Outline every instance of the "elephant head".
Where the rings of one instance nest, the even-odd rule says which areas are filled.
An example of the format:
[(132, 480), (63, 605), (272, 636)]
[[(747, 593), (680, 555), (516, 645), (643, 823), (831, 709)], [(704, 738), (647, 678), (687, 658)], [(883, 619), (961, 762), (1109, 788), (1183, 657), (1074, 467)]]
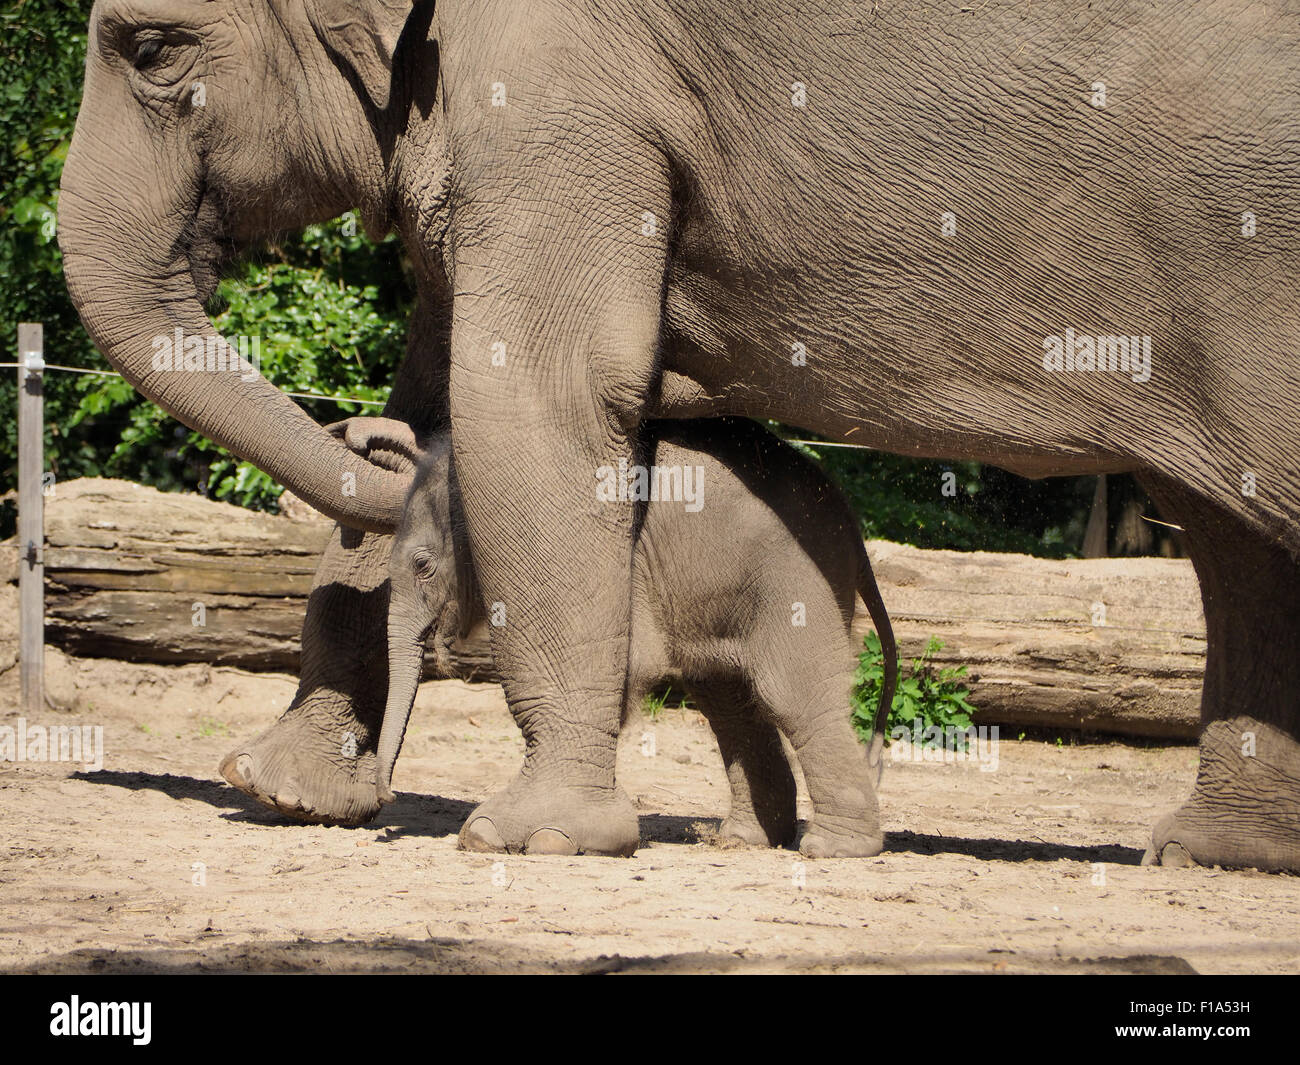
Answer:
[(224, 265), (257, 240), (359, 207), (367, 230), (376, 235), (392, 227), (386, 176), (406, 111), (392, 85), (405, 77), (394, 58), (404, 29), (427, 31), (432, 2), (313, 0), (98, 0), (91, 17), (83, 99), (63, 174), (59, 205), (59, 237), (70, 295), (94, 343), (133, 386), (175, 417), (262, 469), (322, 512), (353, 528), (390, 531), (399, 515), (410, 479), (361, 459), (249, 366), (169, 356), (172, 337), (197, 352), (224, 350), (203, 310)]

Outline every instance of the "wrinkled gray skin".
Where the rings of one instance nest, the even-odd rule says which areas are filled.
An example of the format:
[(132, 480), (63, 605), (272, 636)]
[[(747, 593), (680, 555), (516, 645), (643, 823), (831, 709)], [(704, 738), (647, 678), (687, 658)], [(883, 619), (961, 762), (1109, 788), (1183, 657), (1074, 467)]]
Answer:
[[(692, 471), (699, 510), (688, 510), (683, 501), (661, 500), (644, 504), (633, 560), (631, 654), (623, 723), (633, 720), (644, 698), (668, 679), (683, 685), (717, 737), (731, 790), (731, 807), (721, 826), (721, 838), (763, 847), (792, 843), (796, 827), (795, 782), (779, 737), (787, 737), (806, 779), (814, 813), (798, 844), (808, 858), (878, 855), (883, 843), (874, 784), (881, 766), (881, 739), (896, 680), (897, 647), (854, 516), (844, 499), (811, 462), (755, 423), (733, 419), (650, 423), (644, 440), (651, 463), (665, 470)], [(388, 701), (378, 747), (377, 785), (380, 801), (392, 802), (391, 777), (419, 682), (426, 639), (445, 668), (450, 645), (483, 615), (455, 489), (450, 438), (441, 433), (418, 459), (419, 470), (394, 542), (390, 567)], [(859, 594), (880, 636), (885, 668), (870, 759), (850, 728), (848, 702), (856, 651), (851, 626)], [(404, 424), (354, 417), (347, 438), (364, 449), (404, 438), (414, 453), (416, 440)], [(536, 835), (529, 843), (534, 854), (548, 848)]]
[[(614, 783), (614, 753), (628, 667), (633, 520), (592, 505), (591, 471), (637, 455), (645, 417), (729, 413), (768, 418), (902, 454), (982, 460), (1029, 476), (1132, 471), (1186, 535), (1208, 618), (1200, 771), (1190, 799), (1156, 825), (1148, 860), (1300, 870), (1300, 104), (1296, 5), (1230, 0), (1192, 7), (1124, 2), (860, 5), (702, 0), (549, 0), (529, 5), (443, 0), (436, 10), (395, 0), (103, 0), (93, 16), (85, 98), (65, 171), (59, 218), (70, 290), (95, 341), (137, 387), (341, 520), (371, 530), (395, 524), (406, 484), (313, 427), (267, 384), (150, 373), (148, 338), (177, 324), (205, 330), (199, 306), (225, 253), (271, 224), (302, 224), (359, 204), (371, 232), (399, 228), (428, 279), (445, 267), (451, 306), (449, 408), (469, 539), (485, 599), (505, 603), (509, 623), (493, 630), (495, 658), (527, 747), (521, 776), (469, 817), (463, 844), (518, 849), (542, 829), (575, 852), (624, 853), (637, 837), (635, 809)], [(253, 795), (320, 819), (355, 820), (374, 808), (361, 763), (340, 765), (340, 732), (356, 729), (366, 759), (373, 749), (374, 702), (359, 686), (375, 658), (350, 651), (349, 680), (248, 747), (228, 775)], [(1065, 332), (1151, 336), (1152, 376), (1044, 370), (1044, 338)], [(331, 556), (343, 586), (378, 605), (382, 549)], [(334, 622), (368, 649), (372, 612)], [(207, 107), (187, 104), (193, 79), (207, 83)], [(438, 398), (404, 393), (401, 402), (430, 411)]]

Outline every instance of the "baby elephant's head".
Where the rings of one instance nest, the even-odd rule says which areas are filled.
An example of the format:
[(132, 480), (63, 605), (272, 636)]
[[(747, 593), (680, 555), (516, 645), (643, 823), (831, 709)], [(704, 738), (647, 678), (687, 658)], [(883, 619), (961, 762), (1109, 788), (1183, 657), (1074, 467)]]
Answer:
[(394, 540), (390, 560), (390, 593), (388, 627), (389, 689), (377, 751), (376, 772), (377, 795), (381, 803), (392, 802), (391, 777), (420, 680), (426, 640), (432, 645), (439, 674), (450, 675), (451, 644), (463, 631), (469, 618), (470, 597), (477, 595), (468, 558), (467, 540), (459, 524), (455, 477), (449, 436), (442, 434), (431, 439), (416, 464), (413, 484)]
[(377, 750), (376, 777), (377, 794), (381, 802), (392, 802), (391, 774), (404, 735), (421, 676), (426, 640), (431, 644), (439, 673), (451, 674), (451, 644), (469, 628), (478, 591), (461, 516), (449, 434), (443, 433), (424, 440), (403, 422), (385, 418), (353, 418), (328, 428), (356, 453), (409, 479), (410, 489), (391, 549), (388, 630), (389, 681), (387, 702)]
[(459, 509), (454, 506), (455, 485), (449, 436), (443, 434), (432, 438), (417, 463), (414, 482), (395, 537), (390, 563), (389, 647), (400, 647), (416, 640), (421, 646), (429, 637), (439, 672), (448, 673), (450, 665), (450, 645), (467, 627), (468, 595), (473, 593), (467, 562), (465, 533), (458, 523)]
[(451, 645), (468, 627), (478, 592), (460, 513), (455, 469), (451, 461), (451, 438), (446, 432), (423, 441), (406, 423), (380, 417), (353, 417), (329, 429), (370, 462), (406, 476), (411, 484), (389, 560), (389, 691), (376, 756), (374, 781), (380, 802), (393, 802), (393, 766), (400, 751), (424, 664), (425, 641), (430, 641), (440, 674), (451, 675)]
[(448, 668), (449, 645), (468, 627), (470, 606), (477, 593), (464, 530), (459, 518), (450, 437), (446, 432), (427, 437), (416, 433), (406, 422), (382, 417), (355, 417), (328, 427), (328, 431), (375, 465), (399, 474), (407, 480), (408, 493), (390, 555), (389, 658), (418, 660), (420, 649), (432, 632), (440, 671)]

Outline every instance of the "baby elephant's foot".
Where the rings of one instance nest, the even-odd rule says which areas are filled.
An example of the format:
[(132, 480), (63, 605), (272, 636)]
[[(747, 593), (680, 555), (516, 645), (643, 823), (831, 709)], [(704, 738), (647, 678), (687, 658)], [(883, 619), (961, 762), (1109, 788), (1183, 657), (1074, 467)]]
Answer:
[(585, 788), (517, 778), (510, 786), (474, 809), (459, 835), (459, 848), (471, 851), (562, 855), (596, 855), (631, 856), (639, 845), (639, 824), (632, 801), (618, 788)]
[(831, 858), (871, 857), (878, 855), (883, 850), (883, 835), (874, 819), (843, 819), (831, 817), (816, 817), (806, 828), (799, 845), (800, 854), (810, 859)]

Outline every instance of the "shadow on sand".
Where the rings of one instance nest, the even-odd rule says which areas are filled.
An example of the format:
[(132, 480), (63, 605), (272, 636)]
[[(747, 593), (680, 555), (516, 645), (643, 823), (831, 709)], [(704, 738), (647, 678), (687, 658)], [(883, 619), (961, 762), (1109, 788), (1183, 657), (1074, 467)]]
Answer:
[[(1143, 853), (1141, 849), (1116, 845), (1081, 846), (1034, 840), (977, 839), (900, 831), (886, 833), (885, 853), (959, 854), (985, 861), (1050, 862), (1065, 860), (1139, 866)], [(175, 799), (198, 800), (223, 811), (226, 820), (269, 825), (289, 825), (301, 823), (262, 805), (226, 783), (180, 775), (139, 772), (101, 771), (71, 774), (75, 779), (130, 790), (154, 790)], [(408, 835), (442, 837), (456, 834), (474, 807), (474, 802), (434, 795), (399, 793), (396, 802), (384, 808), (372, 823), (358, 827), (364, 831), (386, 829), (390, 838)], [(695, 844), (717, 832), (719, 818), (649, 814), (639, 818), (643, 843)]]

